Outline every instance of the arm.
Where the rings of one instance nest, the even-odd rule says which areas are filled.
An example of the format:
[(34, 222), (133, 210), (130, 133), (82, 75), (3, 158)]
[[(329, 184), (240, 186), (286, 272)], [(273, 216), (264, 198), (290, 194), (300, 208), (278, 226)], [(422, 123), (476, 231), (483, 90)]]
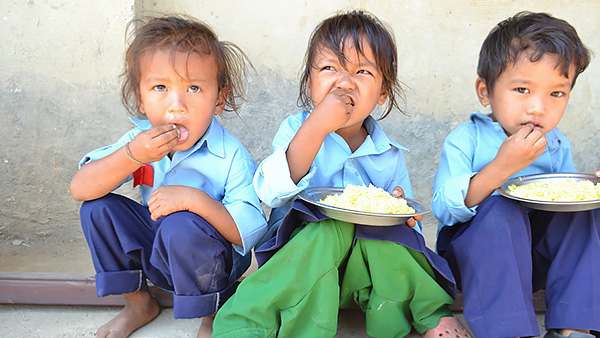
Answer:
[(289, 165), (290, 175), (293, 182), (297, 184), (308, 172), (326, 136), (340, 128), (349, 120), (353, 109), (351, 98), (341, 89), (332, 89), (325, 97), (313, 110), (307, 119), (302, 125), (290, 143), (286, 153), (286, 157)]
[[(111, 154), (101, 159), (86, 164), (81, 167), (74, 176), (70, 185), (70, 189), (73, 199), (80, 201), (86, 201), (98, 198), (104, 196), (113, 190), (125, 179), (141, 166), (130, 159), (124, 146)], [(148, 163), (158, 161), (168, 154), (176, 144), (178, 139), (178, 130), (172, 125), (166, 125), (153, 128), (147, 131), (139, 133), (129, 144), (132, 156), (137, 160), (144, 163)]]
[(531, 125), (525, 125), (518, 131), (506, 139), (502, 144), (495, 158), (481, 170), (471, 178), (465, 200), (465, 205), (469, 208), (476, 206), (489, 196), (508, 179), (513, 175), (533, 163), (538, 156), (542, 154), (545, 149), (546, 139), (541, 130)]

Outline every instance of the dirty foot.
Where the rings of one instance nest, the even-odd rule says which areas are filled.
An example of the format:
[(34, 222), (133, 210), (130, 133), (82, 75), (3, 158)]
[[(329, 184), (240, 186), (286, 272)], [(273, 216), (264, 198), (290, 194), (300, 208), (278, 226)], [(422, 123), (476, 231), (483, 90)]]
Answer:
[(153, 297), (146, 291), (138, 291), (133, 293), (125, 294), (126, 305), (120, 313), (111, 320), (99, 328), (96, 333), (96, 338), (127, 338), (132, 332), (148, 323), (158, 316), (160, 309), (159, 305)]
[(468, 332), (460, 322), (454, 317), (441, 317), (438, 326), (434, 328), (429, 329), (424, 333), (423, 333), (422, 337), (427, 338), (469, 338), (471, 337)]
[(210, 338), (212, 337), (213, 327), (213, 323), (215, 315), (214, 313), (213, 315), (205, 317), (202, 317), (202, 320), (200, 328), (197, 334), (197, 338)]

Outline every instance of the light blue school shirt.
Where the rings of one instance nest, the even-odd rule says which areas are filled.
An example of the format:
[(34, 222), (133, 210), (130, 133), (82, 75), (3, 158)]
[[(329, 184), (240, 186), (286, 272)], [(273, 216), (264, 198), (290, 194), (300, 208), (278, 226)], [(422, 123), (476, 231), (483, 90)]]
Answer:
[[(366, 185), (370, 183), (391, 193), (396, 186), (402, 187), (407, 198), (413, 198), (413, 193), (404, 157), (402, 151), (407, 149), (388, 137), (373, 117), (369, 116), (364, 122), (368, 135), (360, 147), (353, 153), (346, 142), (341, 136), (334, 132), (327, 135), (307, 174), (296, 184), (292, 181), (286, 155), (287, 148), (302, 124), (308, 117), (310, 113), (304, 110), (285, 119), (272, 141), (273, 153), (260, 164), (254, 176), (254, 185), (260, 199), (273, 209), (268, 223), (271, 234), (277, 228), (300, 192), (311, 187), (344, 187), (349, 184), (358, 185)], [(413, 229), (421, 232), (420, 224)]]
[[(468, 209), (464, 202), (471, 178), (495, 158), (501, 145), (507, 137), (501, 125), (483, 113), (475, 112), (470, 115), (470, 121), (459, 126), (448, 135), (444, 143), (438, 169), (435, 176), (433, 187), (432, 212), (439, 222), (438, 232), (443, 227), (465, 222), (469, 220), (475, 215), (477, 206)], [(571, 142), (556, 128), (546, 134), (547, 143), (545, 151), (529, 166), (514, 174), (511, 178), (535, 174), (577, 172), (572, 158)]]
[[(140, 186), (142, 203), (145, 207), (152, 192), (162, 186), (167, 185), (180, 185), (200, 189), (216, 200), (222, 203), (233, 218), (241, 236), (243, 246), (231, 245), (235, 249), (234, 260), (234, 273), (240, 258), (251, 252), (252, 248), (262, 240), (267, 231), (266, 219), (259, 200), (254, 190), (252, 181), (253, 175), (257, 167), (256, 163), (240, 141), (217, 122), (214, 116), (209, 127), (201, 139), (190, 149), (183, 151), (176, 151), (171, 159), (167, 156), (156, 162), (150, 163), (154, 169), (154, 177), (153, 188), (146, 185)], [(150, 121), (130, 118), (138, 127), (126, 133), (116, 143), (93, 151), (85, 155), (80, 162), (80, 167), (87, 163), (103, 158), (119, 149), (141, 132), (152, 128)], [(119, 186), (133, 178), (131, 174)]]

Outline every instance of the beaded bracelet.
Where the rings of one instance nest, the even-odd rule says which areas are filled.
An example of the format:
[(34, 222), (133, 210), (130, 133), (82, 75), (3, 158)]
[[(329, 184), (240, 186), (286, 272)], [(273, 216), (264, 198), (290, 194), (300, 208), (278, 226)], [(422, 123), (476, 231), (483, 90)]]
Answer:
[(130, 142), (127, 142), (125, 145), (125, 149), (127, 154), (129, 158), (137, 164), (141, 166), (143, 166), (146, 164), (137, 160), (132, 154), (130, 150), (129, 145)]

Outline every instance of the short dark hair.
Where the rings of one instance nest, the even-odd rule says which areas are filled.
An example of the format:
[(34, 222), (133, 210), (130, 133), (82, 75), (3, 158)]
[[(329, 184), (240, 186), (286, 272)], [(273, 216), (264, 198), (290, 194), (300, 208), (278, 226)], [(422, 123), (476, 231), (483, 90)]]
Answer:
[(528, 52), (530, 61), (534, 62), (538, 61), (546, 54), (554, 54), (558, 56), (557, 66), (567, 79), (570, 65), (575, 65), (575, 73), (572, 83), (573, 87), (579, 74), (585, 70), (591, 60), (590, 52), (580, 39), (574, 27), (567, 22), (545, 13), (535, 13), (524, 11), (498, 23), (490, 32), (484, 41), (480, 51), (477, 71), (479, 77), (484, 80), (489, 92), (493, 92), (494, 85), (504, 70), (509, 66), (515, 64), (523, 52)]
[(369, 44), (373, 52), (378, 70), (382, 73), (383, 80), (382, 87), (387, 93), (387, 106), (382, 115), (381, 119), (387, 116), (395, 106), (402, 113), (397, 100), (405, 98), (397, 76), (397, 51), (395, 41), (390, 29), (386, 28), (380, 20), (370, 13), (360, 10), (355, 10), (335, 15), (321, 22), (315, 29), (310, 38), (304, 60), (304, 66), (301, 76), (298, 105), (309, 110), (312, 105), (306, 91), (311, 71), (314, 67), (315, 58), (319, 51), (323, 48), (334, 52), (342, 64), (348, 61), (344, 53), (345, 43), (352, 43), (358, 52), (363, 54), (363, 45), (364, 41)]
[(150, 17), (132, 20), (128, 26), (128, 30), (133, 29), (132, 40), (126, 51), (124, 69), (122, 74), (123, 82), (121, 89), (121, 99), (128, 112), (135, 117), (139, 112), (138, 104), (140, 73), (140, 61), (145, 54), (163, 50), (170, 50), (171, 62), (174, 62), (175, 57), (178, 52), (188, 53), (188, 57), (193, 53), (203, 56), (210, 55), (215, 57), (218, 68), (217, 76), (219, 92), (226, 90), (225, 106), (224, 110), (237, 112), (245, 98), (245, 88), (246, 66), (252, 66), (245, 53), (234, 44), (223, 41), (219, 41), (216, 35), (208, 25), (189, 16), (181, 15), (173, 15), (160, 17)]

